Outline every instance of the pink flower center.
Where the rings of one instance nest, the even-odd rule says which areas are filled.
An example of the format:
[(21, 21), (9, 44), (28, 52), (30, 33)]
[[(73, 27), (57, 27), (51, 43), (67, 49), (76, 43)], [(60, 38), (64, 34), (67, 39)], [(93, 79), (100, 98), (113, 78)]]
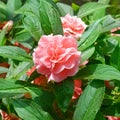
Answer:
[(62, 56), (61, 56), (63, 52), (63, 49), (58, 47), (54, 48), (50, 48), (49, 46), (48, 51), (48, 53), (50, 61), (54, 63), (58, 62), (57, 63), (59, 62), (57, 61), (62, 62), (61, 60), (62, 58)]

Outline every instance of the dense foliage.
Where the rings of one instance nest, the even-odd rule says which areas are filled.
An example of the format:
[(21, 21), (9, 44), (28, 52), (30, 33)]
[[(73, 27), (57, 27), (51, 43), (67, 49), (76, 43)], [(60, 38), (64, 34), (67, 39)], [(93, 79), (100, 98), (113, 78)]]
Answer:
[[(11, 120), (29, 120), (87, 120), (119, 120), (120, 118), (120, 12), (120, 4), (119, 0), (98, 0), (98, 2), (86, 2), (79, 4), (75, 2), (69, 5), (58, 1), (59, 0), (4, 0), (0, 2), (0, 106), (1, 120), (5, 120), (5, 117)], [(49, 60), (45, 61), (47, 45), (43, 47), (40, 47), (43, 36), (62, 36), (65, 34), (61, 18), (64, 18), (68, 14), (76, 18), (80, 18), (86, 25), (85, 29), (79, 37), (78, 36), (76, 41), (78, 45), (76, 51), (76, 43), (73, 42), (75, 50), (73, 54), (78, 56), (71, 57), (71, 52), (67, 52), (66, 59), (71, 58), (72, 63), (61, 63), (65, 70), (63, 70), (65, 79), (57, 75), (52, 76), (54, 80), (48, 79), (49, 74), (46, 76), (48, 68), (45, 73), (43, 69), (41, 73), (41, 65), (49, 64)], [(66, 71), (67, 67), (72, 68), (71, 66), (76, 64), (72, 58), (74, 58), (79, 64), (78, 58), (80, 57), (80, 65), (75, 75), (69, 73), (72, 71)], [(71, 47), (71, 51), (73, 50), (72, 42), (66, 44), (62, 42), (67, 48)], [(44, 58), (42, 62), (38, 62), (40, 58), (39, 49)], [(61, 40), (58, 45), (54, 43), (55, 51), (57, 46), (61, 47)], [(37, 52), (33, 56), (34, 50), (39, 47)], [(50, 68), (48, 72), (52, 73), (55, 71)], [(59, 65), (59, 70), (64, 69)], [(64, 39), (64, 37), (60, 37), (60, 39)], [(52, 49), (51, 47), (47, 52)], [(63, 49), (59, 50), (60, 53)], [(36, 62), (38, 66), (35, 66)], [(47, 44), (52, 44), (48, 42)], [(58, 61), (56, 63), (58, 66)]]

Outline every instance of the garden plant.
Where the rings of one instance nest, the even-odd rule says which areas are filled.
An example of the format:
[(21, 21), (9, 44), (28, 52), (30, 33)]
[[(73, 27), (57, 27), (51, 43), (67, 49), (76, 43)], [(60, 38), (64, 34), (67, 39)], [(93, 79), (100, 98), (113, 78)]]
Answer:
[(0, 120), (120, 120), (120, 4), (119, 0), (107, 0), (85, 1), (78, 4), (80, 0), (76, 2), (71, 0), (70, 5), (59, 0), (1, 0), (0, 3)]

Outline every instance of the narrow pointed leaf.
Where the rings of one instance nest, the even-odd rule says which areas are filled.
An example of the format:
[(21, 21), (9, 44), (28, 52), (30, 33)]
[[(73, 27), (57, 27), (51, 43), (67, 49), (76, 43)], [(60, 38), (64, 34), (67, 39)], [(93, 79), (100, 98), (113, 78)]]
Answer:
[(0, 46), (3, 46), (6, 42), (5, 33), (6, 35), (6, 29), (5, 29), (1, 31), (0, 34)]
[(58, 2), (57, 5), (62, 16), (64, 16), (69, 13), (71, 15), (73, 15), (73, 8), (69, 5)]
[(55, 87), (55, 95), (59, 106), (64, 113), (67, 109), (72, 97), (74, 88), (73, 81), (74, 80), (68, 80), (68, 79), (63, 82), (63, 83), (55, 85), (54, 89)]
[(28, 12), (27, 14), (26, 12), (26, 17), (25, 17), (23, 22), (25, 27), (27, 30), (36, 41), (38, 41), (39, 40), (41, 35), (44, 33), (41, 27), (41, 24), (39, 19), (34, 13)]
[(16, 59), (14, 60), (23, 61), (31, 61), (31, 57), (22, 49), (18, 47), (12, 46), (4, 46), (0, 47), (0, 56), (7, 58)]
[(28, 0), (24, 6), (22, 11), (25, 11), (25, 17), (23, 21), (24, 24), (26, 29), (27, 29), (34, 38), (38, 41), (41, 35), (46, 34), (63, 34), (61, 21), (60, 19), (60, 15), (56, 5), (53, 1), (47, 0)]
[(8, 18), (11, 19), (12, 19), (12, 18), (14, 15), (15, 10), (19, 9), (20, 8), (22, 4), (21, 0), (16, 0), (18, 1), (14, 0), (10, 1), (12, 0), (8, 0), (7, 3), (7, 10)]
[(20, 117), (25, 120), (31, 119), (34, 120), (53, 120), (51, 116), (46, 112), (42, 110), (42, 109), (39, 105), (34, 102), (30, 100), (22, 100), (18, 99), (20, 100), (13, 100), (13, 102), (12, 103), (15, 109), (15, 110)]
[(101, 33), (103, 33), (111, 30), (112, 29), (120, 26), (120, 22), (119, 21), (114, 19), (109, 15), (108, 15), (104, 17), (98, 20), (97, 20), (90, 25), (88, 29), (84, 32), (80, 40), (79, 42), (78, 40), (78, 47), (79, 45), (78, 49), (82, 51), (86, 49), (96, 42)]
[[(99, 19), (105, 16), (106, 14), (107, 7), (103, 7), (105, 8), (102, 8), (94, 12), (92, 16), (92, 19), (95, 20)], [(109, 5), (110, 0), (98, 0), (98, 4)]]
[(93, 45), (95, 41), (96, 41), (100, 34), (101, 28), (101, 24), (100, 23), (102, 19), (100, 20), (98, 20), (92, 24), (90, 26), (86, 32), (84, 32), (79, 42), (78, 43), (79, 48), (77, 48), (81, 51), (85, 50), (86, 49), (92, 45), (92, 43)]
[(95, 47), (91, 47), (82, 52), (81, 57), (81, 63), (85, 62), (87, 60), (91, 57), (95, 50)]
[(85, 89), (82, 95), (81, 95), (77, 104), (73, 118), (73, 120), (94, 120), (95, 117), (98, 111), (99, 110), (102, 103), (102, 102), (104, 95), (105, 88), (104, 87), (104, 82), (102, 81), (96, 80), (92, 82), (85, 88)]
[(78, 16), (80, 17), (84, 17), (94, 12), (104, 8), (109, 7), (109, 5), (107, 5), (95, 2), (90, 2), (88, 3), (87, 3), (81, 6), (78, 12)]
[(52, 34), (50, 33), (57, 34), (63, 34), (62, 27), (62, 26), (59, 13), (55, 6), (55, 5), (52, 1), (46, 0), (40, 0), (40, 20), (42, 28), (45, 34)]
[(91, 64), (93, 65), (89, 65), (81, 70), (77, 73), (76, 78), (80, 78), (83, 79), (81, 78), (86, 79), (94, 79), (107, 80), (111, 80), (115, 79), (116, 80), (120, 80), (120, 71), (119, 71), (115, 68), (111, 66), (103, 64)]
[[(110, 61), (112, 66), (113, 66), (117, 69), (120, 70), (120, 45), (116, 46), (116, 47), (113, 53), (112, 54)], [(119, 42), (119, 44), (120, 44), (120, 43)]]
[(26, 74), (27, 70), (31, 68), (33, 65), (33, 63), (29, 62), (23, 62), (19, 63), (19, 65), (15, 68), (13, 69), (11, 74), (8, 74), (10, 75), (6, 77), (8, 78), (11, 79), (9, 78), (19, 79), (20, 81), (20, 78)]
[(5, 73), (7, 73), (9, 71), (8, 68), (2, 67), (0, 67), (0, 74)]
[(103, 33), (109, 31), (110, 31), (114, 28), (120, 27), (120, 21), (115, 19), (110, 15), (109, 15), (105, 16), (105, 17), (102, 22), (102, 27), (101, 32)]
[(6, 97), (10, 97), (20, 94), (26, 93), (27, 91), (24, 86), (25, 85), (20, 83), (22, 82), (14, 80), (10, 80), (0, 79), (0, 98)]

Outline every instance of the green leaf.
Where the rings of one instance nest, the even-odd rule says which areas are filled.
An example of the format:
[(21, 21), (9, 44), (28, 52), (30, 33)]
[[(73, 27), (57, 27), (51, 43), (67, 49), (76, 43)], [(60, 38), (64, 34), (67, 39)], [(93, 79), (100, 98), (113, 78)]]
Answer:
[(110, 0), (98, 0), (99, 3), (105, 4), (109, 4)]
[(42, 29), (41, 24), (39, 19), (34, 13), (28, 12), (27, 14), (26, 12), (26, 17), (25, 17), (23, 22), (26, 29), (27, 31), (28, 29), (28, 31), (31, 35), (33, 38), (36, 38), (34, 39), (38, 41), (39, 40), (41, 35), (44, 33)]
[(8, 10), (13, 11), (14, 11), (20, 8), (22, 4), (21, 0), (16, 0), (18, 1), (14, 0), (10, 1), (12, 0), (8, 0), (7, 2), (7, 6)]
[(104, 54), (102, 50), (100, 50), (101, 47), (100, 46), (96, 46), (95, 52), (92, 58), (95, 60), (99, 61), (103, 64), (105, 64), (105, 59)]
[(72, 3), (72, 7), (75, 12), (79, 12), (78, 11), (80, 7), (78, 4)]
[(8, 68), (2, 67), (0, 67), (0, 74), (5, 73), (7, 73), (9, 71)]
[(116, 69), (120, 70), (120, 41), (119, 43), (116, 47), (113, 53), (112, 53), (110, 61), (111, 65), (115, 67)]
[(15, 110), (20, 117), (25, 120), (31, 119), (34, 120), (54, 120), (52, 118), (47, 112), (43, 111), (41, 107), (37, 104), (31, 100), (27, 100), (23, 99), (24, 100), (20, 99), (22, 100), (18, 99), (20, 100), (12, 100), (12, 104), (13, 104)]
[(107, 80), (111, 80), (115, 79), (116, 80), (120, 80), (120, 71), (119, 71), (115, 68), (111, 66), (103, 64), (91, 64), (93, 65), (89, 65), (81, 70), (77, 73), (76, 78), (87, 79), (94, 79)]
[(0, 1), (0, 8), (4, 9), (5, 11), (6, 9), (6, 4), (4, 2)]
[(40, 105), (44, 111), (48, 112), (54, 119), (55, 120), (62, 120), (58, 117), (60, 116), (57, 116), (56, 111), (54, 111), (53, 105), (55, 104), (54, 99), (55, 101), (55, 95), (54, 97), (53, 91), (48, 91), (40, 89), (40, 87), (36, 87), (35, 85), (35, 87), (27, 86), (27, 88), (26, 88), (30, 94), (34, 102)]
[(106, 16), (98, 20), (97, 20), (90, 25), (88, 29), (84, 32), (81, 38), (78, 42), (78, 48), (81, 52), (82, 51), (89, 47), (93, 44), (94, 44), (97, 39), (99, 36), (103, 31), (105, 29), (104, 33), (105, 32), (107, 31), (105, 30), (110, 30), (111, 26), (111, 23), (110, 26), (106, 23), (105, 25), (105, 21), (111, 16), (107, 15), (109, 16)]
[(54, 90), (56, 98), (59, 106), (64, 113), (67, 109), (70, 102), (71, 101), (74, 89), (73, 80), (68, 79), (59, 84), (57, 84), (54, 86), (55, 92)]
[(82, 52), (81, 57), (81, 63), (82, 63), (89, 59), (93, 54), (95, 50), (95, 47), (91, 47)]
[(15, 66), (17, 67), (13, 69), (11, 74), (8, 75), (7, 78), (12, 79), (17, 79), (21, 80), (24, 75), (26, 75), (27, 70), (31, 68), (33, 65), (33, 63), (29, 62), (20, 62), (18, 66)]
[(22, 42), (30, 39), (31, 37), (30, 33), (26, 30), (24, 29), (21, 31), (16, 33), (14, 37), (14, 40), (17, 41), (18, 41), (18, 40)]
[(105, 88), (104, 87), (104, 83), (103, 81), (95, 80), (96, 81), (92, 81), (85, 89), (82, 95), (81, 95), (77, 104), (73, 118), (73, 120), (94, 120), (95, 117), (98, 111), (99, 110), (102, 103), (102, 101), (104, 97)]
[(0, 34), (0, 46), (3, 46), (6, 42), (5, 33), (6, 35), (6, 29), (5, 29), (1, 31)]
[(59, 13), (58, 9), (56, 5), (53, 1), (45, 0), (28, 0), (27, 3), (26, 3), (21, 11), (24, 11), (26, 17), (25, 17), (23, 22), (24, 22), (25, 27), (36, 40), (38, 41), (41, 35), (46, 34), (63, 34), (62, 27), (62, 26)]
[[(94, 12), (92, 17), (94, 21), (95, 20), (99, 19), (105, 16), (106, 12), (106, 8), (101, 8), (103, 9), (99, 9), (99, 10)], [(108, 5), (110, 1), (111, 0), (98, 0), (98, 3), (105, 5)], [(91, 17), (91, 16), (90, 15), (90, 17)]]
[(96, 49), (99, 50), (100, 53), (104, 55), (111, 55), (111, 52), (112, 54), (118, 44), (118, 40), (117, 40), (112, 36), (107, 36), (109, 37), (105, 37), (100, 39), (99, 40), (96, 46)]
[(24, 86), (24, 83), (22, 86), (22, 84), (20, 84), (24, 82), (14, 80), (10, 80), (0, 79), (0, 98), (6, 97), (10, 97), (20, 94), (26, 93), (27, 91)]
[(69, 5), (58, 2), (57, 4), (56, 4), (59, 9), (60, 12), (62, 16), (64, 16), (69, 13), (71, 15), (73, 15), (73, 8), (70, 6)]
[(102, 24), (101, 34), (102, 33), (107, 32), (113, 29), (114, 28), (120, 27), (120, 21), (119, 21), (115, 19), (110, 15), (106, 15), (108, 16), (105, 16), (101, 24)]
[(10, 1), (12, 0), (8, 0), (7, 3), (7, 13), (9, 18), (11, 19), (14, 15), (15, 10), (19, 9), (20, 8), (22, 4), (21, 0), (16, 0), (18, 1), (14, 0)]
[(99, 111), (96, 116), (95, 120), (106, 120), (105, 116)]
[(99, 10), (110, 6), (108, 5), (107, 5), (95, 2), (91, 2), (87, 3), (81, 6), (78, 12), (78, 17), (82, 17), (81, 18), (86, 16), (96, 11), (100, 11)]
[[(5, 21), (6, 19), (6, 15), (1, 12), (0, 14), (0, 21)], [(1, 8), (0, 10), (1, 11)]]
[(81, 51), (82, 51), (89, 47), (96, 41), (100, 34), (101, 28), (101, 24), (100, 23), (102, 19), (101, 19), (99, 20), (98, 20), (92, 24), (90, 26), (87, 31), (84, 32), (80, 40), (79, 42), (78, 40), (78, 44), (79, 48), (77, 48)]
[(0, 21), (2, 21), (6, 20), (6, 16), (7, 12), (6, 5), (4, 2), (0, 1)]
[(22, 61), (26, 61), (31, 62), (31, 57), (25, 52), (26, 51), (18, 47), (12, 46), (3, 46), (1, 47), (0, 48), (0, 56), (7, 58), (16, 59), (14, 60)]
[(40, 0), (40, 8), (39, 10), (40, 14), (39, 12), (40, 16), (40, 20), (42, 28), (45, 34), (50, 34), (52, 33), (56, 35), (57, 34), (63, 34), (62, 27), (62, 26), (59, 13), (55, 6), (55, 5), (51, 0), (49, 3), (49, 0)]

